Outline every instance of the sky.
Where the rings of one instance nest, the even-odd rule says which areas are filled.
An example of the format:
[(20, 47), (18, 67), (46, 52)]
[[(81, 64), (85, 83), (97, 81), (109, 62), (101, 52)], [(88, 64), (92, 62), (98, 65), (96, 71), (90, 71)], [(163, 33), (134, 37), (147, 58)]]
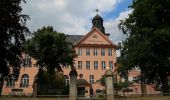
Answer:
[(99, 9), (99, 12), (98, 12), (101, 17), (103, 17), (104, 22), (105, 32), (110, 34), (110, 38), (115, 44), (125, 39), (127, 37), (118, 29), (118, 25), (120, 21), (121, 20), (127, 18), (128, 16), (132, 11), (128, 6), (132, 3), (132, 0), (27, 0), (26, 3), (22, 4), (23, 9), (23, 13), (29, 15), (30, 19), (30, 20), (27, 21), (27, 25), (31, 32), (33, 32), (43, 27), (44, 26), (53, 26), (54, 30), (65, 33), (65, 34), (74, 35), (84, 35), (88, 33), (91, 30), (92, 24), (91, 22), (93, 17), (97, 14), (94, 10)]

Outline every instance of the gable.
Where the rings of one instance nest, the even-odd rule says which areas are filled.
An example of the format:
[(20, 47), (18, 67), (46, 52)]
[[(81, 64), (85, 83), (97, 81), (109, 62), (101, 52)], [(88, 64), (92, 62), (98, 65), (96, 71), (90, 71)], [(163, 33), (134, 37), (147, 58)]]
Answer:
[(75, 42), (75, 46), (84, 45), (95, 45), (93, 46), (98, 45), (103, 45), (114, 46), (115, 48), (115, 45), (111, 42), (107, 36), (102, 33), (96, 28), (93, 29), (82, 38), (76, 43)]

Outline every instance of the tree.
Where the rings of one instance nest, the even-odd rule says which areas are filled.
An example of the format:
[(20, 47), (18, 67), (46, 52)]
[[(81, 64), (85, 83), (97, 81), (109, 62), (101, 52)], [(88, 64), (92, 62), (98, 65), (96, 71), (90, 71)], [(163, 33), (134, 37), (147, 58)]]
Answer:
[[(37, 75), (38, 79), (37, 78), (38, 88), (38, 95), (68, 95), (69, 93), (69, 86), (70, 85), (66, 84), (64, 75), (61, 75), (63, 76), (53, 78), (53, 80), (51, 80), (50, 81), (49, 76), (51, 76), (51, 75), (41, 68), (39, 68), (39, 71)], [(48, 88), (49, 84), (50, 82), (53, 86), (52, 87), (54, 88), (50, 89)]]
[[(75, 56), (75, 52), (73, 48), (71, 43), (69, 43), (66, 39), (66, 35), (65, 35), (62, 33), (61, 33), (54, 31), (52, 26), (47, 26), (49, 27), (43, 27), (42, 29), (38, 29), (37, 31), (33, 33), (34, 36), (30, 39), (27, 42), (25, 46), (26, 50), (25, 50), (29, 55), (37, 60), (37, 63), (36, 63), (40, 68), (44, 68), (46, 69), (49, 76), (49, 82), (53, 82), (51, 81), (56, 78), (56, 69), (58, 72), (62, 70), (61, 67), (61, 66), (66, 64), (71, 65), (71, 66), (73, 70), (73, 59)], [(47, 88), (52, 88), (52, 83), (49, 83), (49, 87)]]
[[(130, 85), (130, 82), (127, 80), (124, 81), (122, 82), (123, 81), (115, 82), (115, 80), (113, 85), (114, 85), (115, 94), (116, 93), (117, 95), (119, 90), (120, 91), (126, 88)], [(101, 85), (104, 86), (105, 86), (105, 76), (101, 76), (103, 77), (99, 80)]]
[[(26, 26), (26, 20), (29, 18), (28, 15), (25, 15), (21, 13), (22, 9), (21, 4), (20, 6), (21, 2), (26, 2), (23, 0), (1, 0), (0, 3), (0, 50), (1, 48), (0, 57), (0, 95), (1, 93), (2, 87), (3, 85), (4, 77), (9, 75), (9, 74), (13, 74), (15, 77), (16, 78), (18, 77), (20, 68), (20, 61), (21, 57), (22, 45), (25, 41), (25, 36), (29, 34), (29, 31), (27, 27)], [(10, 69), (13, 69), (11, 73), (10, 73)]]
[(125, 60), (127, 65), (123, 65), (129, 67), (128, 69), (132, 68), (133, 67), (139, 67), (141, 70), (141, 76), (142, 82), (147, 83), (145, 82), (152, 83), (150, 82), (163, 85), (162, 86), (162, 92), (165, 93), (169, 93), (168, 83), (167, 78), (169, 76), (170, 70), (170, 17), (170, 1), (168, 0), (134, 0), (132, 5), (129, 7), (133, 9), (132, 15), (131, 13), (128, 18), (120, 22), (119, 27), (128, 37), (124, 42), (123, 40), (123, 47), (121, 51), (121, 58)]

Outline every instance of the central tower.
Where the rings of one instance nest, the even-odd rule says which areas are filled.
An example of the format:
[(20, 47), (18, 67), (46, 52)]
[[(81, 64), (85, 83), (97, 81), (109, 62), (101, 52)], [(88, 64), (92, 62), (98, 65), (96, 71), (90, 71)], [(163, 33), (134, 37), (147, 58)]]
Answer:
[(93, 17), (92, 22), (92, 29), (95, 27), (100, 30), (104, 35), (105, 33), (105, 29), (103, 25), (103, 18), (97, 14), (97, 15)]

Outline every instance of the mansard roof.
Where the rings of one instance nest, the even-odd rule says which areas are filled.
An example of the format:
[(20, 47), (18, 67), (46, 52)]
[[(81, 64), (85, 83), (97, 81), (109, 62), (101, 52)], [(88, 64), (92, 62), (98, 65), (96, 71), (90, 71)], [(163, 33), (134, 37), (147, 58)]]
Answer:
[(81, 39), (84, 35), (67, 35), (67, 41), (72, 42), (70, 43), (74, 44)]

